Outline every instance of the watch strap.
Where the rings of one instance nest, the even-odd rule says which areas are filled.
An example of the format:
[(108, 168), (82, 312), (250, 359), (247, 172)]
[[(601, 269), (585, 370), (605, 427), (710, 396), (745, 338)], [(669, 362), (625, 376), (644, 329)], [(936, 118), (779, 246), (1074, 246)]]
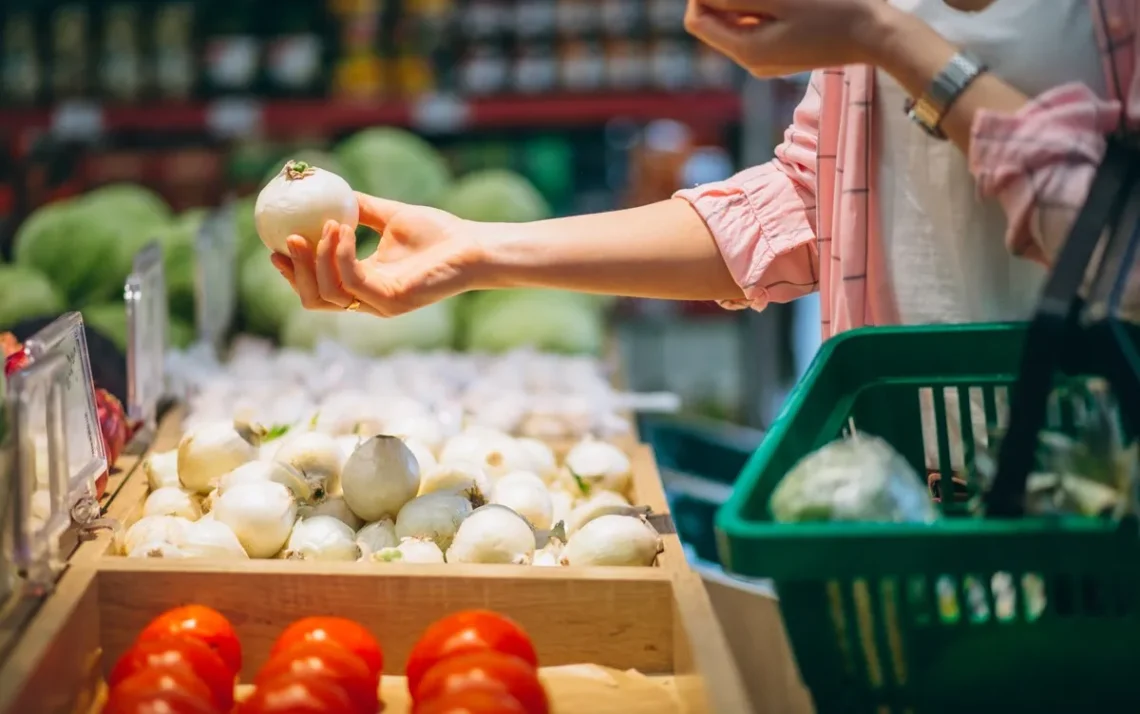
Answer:
[(974, 81), (987, 70), (987, 66), (979, 59), (967, 51), (960, 51), (954, 55), (934, 79), (926, 92), (916, 100), (908, 100), (905, 109), (910, 119), (920, 126), (927, 133), (939, 139), (946, 139), (945, 135), (939, 128), (944, 118), (956, 101)]

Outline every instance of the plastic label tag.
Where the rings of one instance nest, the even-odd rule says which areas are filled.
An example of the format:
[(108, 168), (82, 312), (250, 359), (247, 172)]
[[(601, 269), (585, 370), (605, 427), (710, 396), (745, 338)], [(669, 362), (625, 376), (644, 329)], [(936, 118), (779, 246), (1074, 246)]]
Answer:
[(445, 95), (426, 95), (415, 103), (412, 109), (412, 122), (416, 128), (429, 133), (443, 133), (459, 131), (468, 122), (470, 113), (468, 105), (457, 97)]
[(50, 355), (59, 355), (66, 364), (63, 377), (62, 398), (64, 414), (64, 426), (70, 493), (75, 497), (95, 494), (95, 479), (107, 469), (108, 464), (97, 412), (92, 375), (82, 316), (77, 311), (65, 314), (27, 340), (26, 347), (33, 363)]
[(234, 317), (236, 302), (236, 275), (235, 268), (237, 249), (236, 223), (233, 203), (228, 203), (204, 219), (196, 240), (196, 323), (198, 339), (219, 350), (230, 329)]
[(97, 138), (103, 131), (103, 111), (98, 104), (86, 101), (75, 100), (64, 102), (58, 105), (52, 116), (52, 132), (57, 138), (79, 140), (83, 141)]
[(165, 356), (167, 348), (168, 317), (167, 297), (162, 248), (155, 240), (142, 248), (134, 257), (132, 271), (126, 282), (124, 290), (127, 319), (128, 415), (130, 419), (142, 422), (150, 428), (156, 424), (158, 405), (166, 391), (165, 368)]
[(261, 103), (255, 100), (246, 98), (236, 98), (218, 100), (210, 105), (207, 110), (207, 124), (211, 132), (222, 138), (231, 139), (249, 137), (261, 128), (263, 111)]

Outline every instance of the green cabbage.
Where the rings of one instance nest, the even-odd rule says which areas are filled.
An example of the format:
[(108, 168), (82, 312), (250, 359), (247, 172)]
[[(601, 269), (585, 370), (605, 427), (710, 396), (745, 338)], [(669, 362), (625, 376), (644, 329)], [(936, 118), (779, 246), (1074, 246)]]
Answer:
[(255, 252), (265, 251), (265, 247), (257, 232), (254, 217), (254, 210), (257, 197), (252, 195), (236, 200), (233, 207), (237, 243), (237, 253), (240, 259), (244, 259)]
[(442, 156), (427, 142), (410, 132), (390, 127), (377, 127), (361, 131), (338, 145), (334, 153), (343, 166), (342, 176), (356, 190), (369, 194), (407, 203), (436, 206), (441, 201), (451, 181), (450, 171)]
[(267, 251), (252, 253), (241, 261), (239, 273), (239, 303), (246, 329), (257, 334), (273, 337), (278, 336), (290, 315), (302, 310), (299, 298), (285, 279), (272, 264)]
[(15, 265), (0, 265), (0, 329), (7, 329), (25, 319), (58, 315), (65, 310), (65, 305), (62, 297), (45, 275), (33, 269)]
[(298, 308), (287, 316), (281, 329), (280, 340), (284, 347), (303, 350), (312, 350), (321, 339), (336, 339), (337, 324), (336, 313), (320, 311), (311, 311)]
[[(128, 330), (127, 326), (126, 305), (121, 302), (110, 302), (84, 307), (81, 311), (85, 324), (111, 340), (123, 352), (127, 352)], [(185, 348), (193, 342), (195, 331), (193, 325), (176, 317), (169, 317), (168, 322), (168, 335), (170, 346), (177, 348)]]
[(604, 311), (594, 296), (557, 291), (537, 290), (486, 291), (472, 296), (465, 310), (465, 347), (470, 350), (498, 353), (521, 347), (531, 347), (548, 352), (598, 354), (603, 350), (606, 329)]
[(440, 207), (464, 219), (485, 222), (529, 222), (550, 218), (552, 214), (549, 204), (531, 182), (517, 173), (502, 169), (491, 169), (468, 174), (458, 181), (444, 199)]
[(207, 215), (205, 210), (193, 209), (182, 214), (171, 224), (157, 231), (153, 237), (157, 239), (163, 251), (163, 261), (171, 316), (190, 323), (194, 322), (196, 306), (196, 273), (197, 255), (196, 251), (197, 239), (201, 226)]
[(380, 318), (363, 313), (347, 312), (333, 313), (337, 319), (335, 339), (351, 351), (364, 356), (380, 356), (400, 350), (429, 350), (453, 347), (455, 335), (455, 324), (454, 301), (445, 300), (396, 317)]

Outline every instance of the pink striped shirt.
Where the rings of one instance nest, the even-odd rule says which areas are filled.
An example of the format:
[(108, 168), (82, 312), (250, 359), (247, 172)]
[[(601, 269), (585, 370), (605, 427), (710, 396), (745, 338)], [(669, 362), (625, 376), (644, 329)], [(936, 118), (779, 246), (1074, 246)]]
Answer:
[[(725, 307), (763, 309), (770, 302), (786, 302), (820, 289), (824, 338), (855, 327), (899, 323), (898, 312), (883, 260), (877, 212), (877, 150), (871, 139), (875, 68), (854, 65), (816, 71), (772, 162), (743, 171), (728, 180), (678, 192), (677, 196), (690, 202), (708, 225), (734, 278), (747, 299), (722, 303)], [(999, 200), (1007, 215), (1006, 243), (1011, 253), (1044, 263), (1059, 250), (1085, 197), (1105, 148), (1105, 136), (1125, 121), (1134, 130), (1140, 127), (1140, 74), (1135, 71), (1140, 55), (1140, 0), (1090, 0), (1110, 96), (1101, 99), (1083, 84), (1066, 84), (1039, 95), (1015, 114), (980, 111), (972, 124), (969, 163), (981, 197)]]

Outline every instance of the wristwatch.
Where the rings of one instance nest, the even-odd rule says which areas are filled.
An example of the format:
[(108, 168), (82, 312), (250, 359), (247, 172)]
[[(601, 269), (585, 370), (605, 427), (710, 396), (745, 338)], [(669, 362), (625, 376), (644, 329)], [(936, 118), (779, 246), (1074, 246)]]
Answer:
[(932, 137), (943, 140), (947, 138), (939, 127), (945, 117), (955, 102), (973, 82), (988, 69), (983, 62), (967, 51), (959, 51), (948, 63), (933, 80), (931, 85), (918, 100), (908, 99), (904, 108), (909, 118)]

